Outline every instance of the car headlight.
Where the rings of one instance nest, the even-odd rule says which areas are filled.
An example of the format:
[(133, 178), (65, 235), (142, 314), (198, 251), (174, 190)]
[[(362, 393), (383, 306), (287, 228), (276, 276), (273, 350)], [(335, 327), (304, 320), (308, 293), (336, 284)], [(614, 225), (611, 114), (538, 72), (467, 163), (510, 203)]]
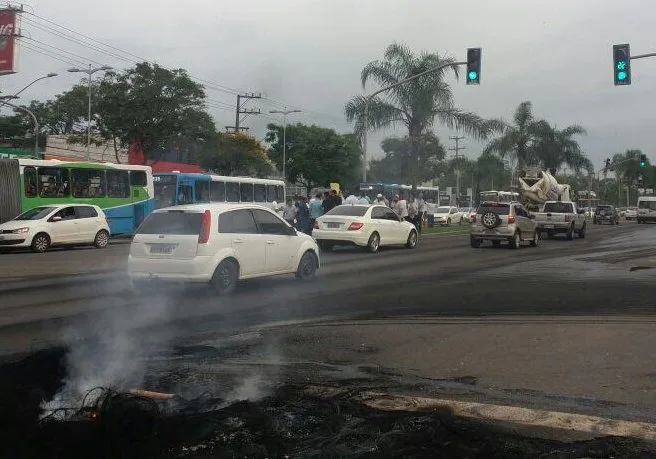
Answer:
[(13, 230), (12, 233), (18, 234), (25, 233), (29, 232), (29, 228), (27, 227), (21, 227), (23, 228), (18, 228)]

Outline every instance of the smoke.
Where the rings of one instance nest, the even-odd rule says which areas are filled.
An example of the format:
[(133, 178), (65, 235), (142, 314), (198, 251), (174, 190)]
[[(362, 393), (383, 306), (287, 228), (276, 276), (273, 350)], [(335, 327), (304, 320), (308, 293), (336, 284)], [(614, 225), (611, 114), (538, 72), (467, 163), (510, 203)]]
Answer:
[(101, 315), (69, 328), (65, 331), (65, 341), (70, 349), (67, 358), (67, 377), (62, 388), (53, 399), (42, 406), (45, 414), (59, 408), (74, 406), (88, 391), (96, 387), (105, 387), (120, 391), (141, 386), (148, 369), (148, 360), (167, 345), (171, 337), (170, 332), (162, 331), (155, 326), (167, 321), (172, 313), (169, 301), (166, 297), (154, 297), (135, 305), (123, 306), (105, 311)]

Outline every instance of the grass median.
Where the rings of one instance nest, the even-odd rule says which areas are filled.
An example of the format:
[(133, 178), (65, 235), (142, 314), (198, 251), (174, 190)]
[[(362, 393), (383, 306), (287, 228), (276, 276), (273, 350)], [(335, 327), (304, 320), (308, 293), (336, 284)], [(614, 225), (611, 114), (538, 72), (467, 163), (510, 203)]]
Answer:
[(463, 224), (464, 225), (458, 226), (459, 225), (451, 226), (437, 226), (425, 228), (422, 229), (422, 234), (429, 234), (436, 235), (445, 234), (443, 235), (452, 234), (464, 234), (469, 232), (470, 228), (469, 224)]

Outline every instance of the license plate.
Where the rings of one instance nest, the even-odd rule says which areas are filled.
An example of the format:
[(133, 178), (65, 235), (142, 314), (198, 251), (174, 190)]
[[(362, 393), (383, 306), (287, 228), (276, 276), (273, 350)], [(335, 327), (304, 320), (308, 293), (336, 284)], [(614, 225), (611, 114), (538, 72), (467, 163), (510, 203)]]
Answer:
[(151, 246), (150, 251), (151, 253), (156, 254), (171, 254), (175, 246), (171, 245), (167, 245), (161, 244), (159, 245), (155, 245)]
[(336, 229), (340, 228), (341, 224), (339, 223), (330, 223), (330, 222), (326, 224), (327, 228), (332, 229)]
[(554, 227), (554, 225), (544, 225), (544, 228), (547, 229), (553, 229)]

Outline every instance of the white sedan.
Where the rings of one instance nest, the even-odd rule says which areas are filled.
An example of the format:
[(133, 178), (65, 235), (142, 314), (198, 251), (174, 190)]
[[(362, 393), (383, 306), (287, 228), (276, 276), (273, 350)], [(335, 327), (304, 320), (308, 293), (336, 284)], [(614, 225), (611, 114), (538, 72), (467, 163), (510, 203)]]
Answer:
[(377, 252), (381, 246), (394, 245), (403, 245), (411, 250), (417, 246), (418, 234), (416, 226), (402, 219), (393, 211), (386, 206), (376, 205), (339, 205), (317, 219), (312, 234), (322, 250), (331, 250), (333, 246), (342, 245), (353, 245), (366, 248), (370, 252)]
[(449, 206), (441, 206), (436, 209), (434, 215), (434, 223), (437, 225), (444, 225), (449, 226), (452, 224), (456, 224), (461, 225), (464, 221), (464, 214), (457, 207)]
[(92, 245), (98, 248), (103, 248), (108, 245), (110, 232), (106, 217), (102, 210), (95, 205), (67, 204), (53, 205), (32, 208), (11, 220), (0, 225), (0, 247), (31, 247), (34, 252), (45, 252), (52, 246)]

